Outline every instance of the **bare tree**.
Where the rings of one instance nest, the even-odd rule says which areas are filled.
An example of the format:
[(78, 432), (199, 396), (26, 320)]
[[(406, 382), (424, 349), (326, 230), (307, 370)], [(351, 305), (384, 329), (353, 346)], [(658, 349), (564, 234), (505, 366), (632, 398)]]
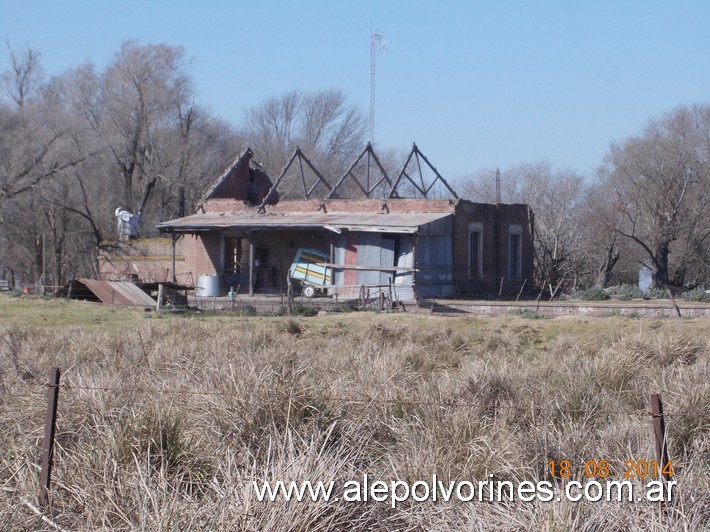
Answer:
[(89, 63), (46, 81), (32, 79), (32, 72), (40, 72), (37, 51), (24, 59), (15, 53), (11, 62), (15, 66), (3, 75), (5, 95), (0, 101), (0, 223), (5, 215), (0, 241), (0, 267), (15, 270), (27, 281), (37, 281), (42, 270), (58, 285), (70, 274), (94, 275), (97, 270), (98, 250), (112, 249), (115, 229), (114, 210), (118, 205), (143, 211), (143, 234), (151, 234), (156, 222), (179, 215), (179, 198), (184, 196), (187, 210), (192, 210), (210, 181), (232, 160), (240, 147), (232, 128), (195, 105), (189, 89), (189, 79), (183, 70), (182, 49), (161, 45), (140, 46), (131, 42), (125, 44), (105, 71), (98, 71)]
[(101, 142), (110, 161), (110, 175), (121, 183), (122, 190), (121, 203), (124, 208), (138, 210), (143, 209), (154, 192), (157, 181), (165, 168), (165, 158), (161, 152), (164, 131), (179, 122), (179, 109), (189, 106), (191, 97), (189, 80), (183, 70), (184, 65), (182, 48), (165, 45), (139, 45), (133, 41), (126, 41), (122, 46), (112, 62), (102, 74), (97, 74), (91, 66), (87, 65), (78, 70), (76, 75), (83, 77), (77, 85), (80, 96), (76, 99), (84, 106), (83, 113)]
[(710, 221), (708, 214), (710, 203), (710, 107), (703, 105), (680, 107), (659, 119), (652, 120), (641, 135), (627, 139), (624, 143), (613, 145), (603, 167), (602, 178), (613, 194), (611, 198), (614, 208), (623, 217), (618, 232), (638, 245), (645, 254), (644, 264), (652, 270), (652, 287), (685, 284), (693, 259), (698, 262), (696, 266), (705, 264), (706, 251), (710, 237)]
[(2, 266), (18, 272), (25, 281), (38, 281), (43, 272), (49, 274), (58, 282), (62, 279), (67, 237), (70, 231), (70, 221), (67, 211), (49, 204), (44, 191), (61, 188), (67, 174), (88, 158), (88, 153), (80, 148), (73, 122), (59, 93), (41, 77), (40, 54), (29, 48), (21, 54), (9, 50), (11, 68), (2, 74), (5, 99), (0, 100), (0, 220), (2, 225), (4, 249), (0, 250), (0, 262)]
[(268, 98), (264, 103), (245, 112), (242, 134), (264, 165), (264, 170), (273, 178), (279, 175), (298, 145), (324, 176), (335, 182), (364, 148), (364, 141), (367, 128), (364, 114), (354, 106), (349, 106), (342, 91), (332, 89), (310, 93), (291, 91), (281, 96)]
[(66, 150), (66, 145), (72, 143), (71, 132), (61, 118), (61, 112), (44, 93), (44, 81), (41, 77), (42, 70), (39, 64), (40, 53), (28, 48), (22, 56), (8, 47), (10, 58), (11, 69), (2, 73), (3, 86), (9, 101), (0, 100), (0, 191), (0, 221), (2, 217), (2, 204), (9, 199), (27, 192), (44, 180), (55, 176), (83, 160), (84, 155)]
[(24, 108), (26, 100), (34, 95), (41, 85), (43, 74), (40, 62), (41, 58), (39, 51), (29, 48), (25, 51), (21, 53), (12, 49), (8, 40), (5, 41), (10, 63), (10, 70), (3, 72), (0, 76), (6, 94), (17, 107), (21, 109)]
[[(142, 45), (129, 41), (124, 43), (111, 64), (102, 72), (97, 72), (92, 65), (85, 65), (70, 73), (76, 114), (84, 117), (92, 132), (86, 142), (95, 144), (102, 154), (93, 164), (93, 177), (84, 172), (80, 177), (82, 189), (92, 198), (95, 187), (91, 180), (101, 180), (103, 189), (102, 208), (87, 208), (93, 201), (75, 206), (85, 219), (99, 217), (112, 219), (114, 209), (119, 206), (142, 212), (142, 234), (152, 234), (155, 223), (178, 215), (182, 189), (189, 210), (193, 208), (210, 180), (220, 173), (240, 148), (238, 138), (229, 126), (213, 117), (195, 103), (182, 48), (165, 45)], [(102, 223), (95, 221), (91, 228), (101, 227)], [(110, 186), (111, 182), (118, 183), (120, 187)]]
[(232, 162), (239, 152), (243, 142), (230, 126), (195, 105), (191, 104), (178, 109), (178, 119), (176, 126), (165, 131), (160, 155), (163, 159), (163, 169), (157, 193), (159, 197), (158, 212), (161, 220), (174, 218), (180, 215), (180, 202), (183, 198), (185, 209), (192, 211), (214, 179), (223, 172), (228, 162)]
[(621, 259), (622, 252), (618, 230), (621, 222), (619, 213), (615, 211), (608, 200), (609, 190), (596, 183), (586, 189), (583, 199), (579, 207), (578, 218), (579, 238), (583, 245), (583, 253), (594, 282), (596, 288), (604, 289), (609, 285), (614, 269)]
[[(583, 255), (583, 247), (579, 237), (579, 226), (577, 210), (583, 198), (584, 180), (580, 175), (568, 170), (554, 170), (546, 161), (537, 163), (520, 165), (504, 171), (500, 173), (501, 201), (505, 203), (523, 203), (531, 206), (535, 215), (534, 239), (535, 247), (535, 281), (537, 285), (543, 287), (566, 280), (571, 283), (584, 272)], [(466, 198), (476, 202), (496, 202), (496, 172), (488, 170), (467, 179), (461, 185), (461, 191)]]

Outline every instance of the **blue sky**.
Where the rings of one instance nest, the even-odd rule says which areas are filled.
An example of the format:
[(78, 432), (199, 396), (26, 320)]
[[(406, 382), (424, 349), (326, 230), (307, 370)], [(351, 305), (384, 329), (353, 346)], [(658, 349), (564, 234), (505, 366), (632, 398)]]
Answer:
[[(389, 53), (378, 53), (376, 60), (376, 148), (408, 151), (414, 141), (446, 178), (453, 180), (479, 171), (546, 159), (556, 168), (570, 168), (591, 177), (611, 143), (640, 132), (647, 121), (683, 104), (706, 103), (710, 100), (710, 1), (493, 1), (287, 1), (75, 0), (0, 0), (0, 37), (16, 48), (27, 45), (42, 52), (44, 69), (51, 76), (91, 59), (99, 68), (109, 61), (125, 39), (184, 46), (200, 104), (228, 122), (238, 125), (245, 109), (289, 90), (340, 89), (368, 115), (370, 90), (370, 30), (383, 33)], [(7, 54), (1, 54), (0, 70), (7, 69)]]

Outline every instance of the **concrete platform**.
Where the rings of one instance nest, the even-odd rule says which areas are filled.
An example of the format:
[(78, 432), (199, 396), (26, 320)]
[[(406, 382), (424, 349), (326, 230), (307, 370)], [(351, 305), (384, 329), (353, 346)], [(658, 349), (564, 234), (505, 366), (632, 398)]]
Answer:
[[(678, 317), (677, 311), (670, 300), (606, 301), (555, 301), (551, 302), (470, 300), (456, 299), (403, 301), (404, 308), (398, 310), (413, 313), (427, 313), (445, 315), (504, 315), (529, 311), (547, 317), (578, 315), (602, 317), (616, 314), (634, 317)], [(258, 294), (253, 296), (239, 295), (235, 299), (224, 297), (196, 297), (192, 295), (188, 296), (189, 305), (204, 310), (281, 314), (286, 302), (285, 296), (269, 294)], [(315, 297), (310, 299), (299, 296), (294, 299), (294, 305), (312, 308), (315, 312), (322, 311), (328, 312), (341, 311), (349, 306), (357, 308), (358, 300), (338, 300), (328, 297)], [(710, 318), (710, 304), (676, 301), (682, 317), (700, 318), (705, 317)]]

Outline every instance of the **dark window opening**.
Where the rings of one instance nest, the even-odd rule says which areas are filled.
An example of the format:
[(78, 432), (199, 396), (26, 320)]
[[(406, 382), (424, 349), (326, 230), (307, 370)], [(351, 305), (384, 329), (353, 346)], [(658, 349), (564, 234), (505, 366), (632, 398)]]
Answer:
[(472, 278), (479, 277), (482, 273), (482, 266), (481, 247), (482, 237), (480, 231), (470, 231), (469, 246), (469, 277)]
[(225, 238), (225, 247), (224, 274), (235, 274), (241, 272), (241, 264), (247, 249), (247, 240), (244, 238), (232, 236)]
[(509, 263), (509, 278), (514, 279), (521, 279), (521, 234), (510, 234)]

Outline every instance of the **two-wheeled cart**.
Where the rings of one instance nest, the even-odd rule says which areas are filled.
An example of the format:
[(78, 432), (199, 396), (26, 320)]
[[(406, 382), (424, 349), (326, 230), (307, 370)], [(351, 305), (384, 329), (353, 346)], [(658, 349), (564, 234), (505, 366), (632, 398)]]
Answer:
[(324, 265), (328, 262), (328, 254), (322, 251), (311, 249), (299, 249), (289, 269), (289, 278), (298, 281), (301, 286), (302, 294), (306, 297), (310, 298), (323, 291), (332, 284), (332, 270)]

